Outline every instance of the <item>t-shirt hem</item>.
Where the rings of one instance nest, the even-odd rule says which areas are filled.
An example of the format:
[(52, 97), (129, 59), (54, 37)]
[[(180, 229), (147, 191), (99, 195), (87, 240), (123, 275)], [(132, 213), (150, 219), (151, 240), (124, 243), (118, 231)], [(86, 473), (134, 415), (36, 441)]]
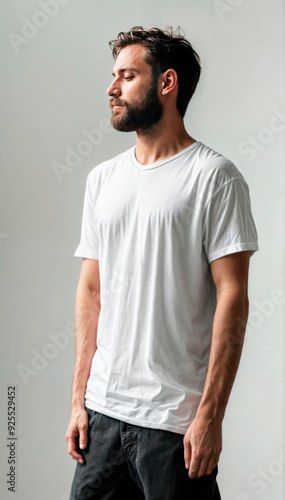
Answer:
[(245, 251), (247, 250), (251, 251), (250, 256), (251, 257), (259, 248), (258, 244), (255, 242), (251, 242), (249, 243), (240, 243), (226, 247), (223, 248), (209, 254), (207, 255), (209, 263), (210, 263), (214, 260), (232, 253), (236, 253), (241, 251)]
[(76, 257), (88, 258), (98, 260), (99, 258), (99, 257), (98, 253), (96, 253), (89, 251), (79, 250), (75, 252), (74, 255)]
[(106, 407), (103, 407), (97, 404), (93, 404), (89, 402), (86, 404), (85, 402), (85, 406), (90, 409), (111, 417), (121, 421), (142, 427), (164, 430), (184, 435), (187, 429), (183, 429), (180, 427), (173, 426), (168, 424), (159, 423), (141, 419), (135, 418), (130, 417), (116, 412)]

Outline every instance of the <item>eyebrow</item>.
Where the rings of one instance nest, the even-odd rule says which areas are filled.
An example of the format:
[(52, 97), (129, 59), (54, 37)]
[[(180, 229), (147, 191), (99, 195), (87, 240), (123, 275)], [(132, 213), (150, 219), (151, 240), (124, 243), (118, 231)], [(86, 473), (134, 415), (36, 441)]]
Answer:
[[(118, 70), (118, 73), (122, 74), (123, 73), (127, 71), (130, 71), (138, 73), (139, 72), (136, 68), (132, 67), (124, 67), (126, 68), (122, 68)], [(113, 73), (112, 71), (112, 76), (116, 77), (115, 76), (114, 71)]]

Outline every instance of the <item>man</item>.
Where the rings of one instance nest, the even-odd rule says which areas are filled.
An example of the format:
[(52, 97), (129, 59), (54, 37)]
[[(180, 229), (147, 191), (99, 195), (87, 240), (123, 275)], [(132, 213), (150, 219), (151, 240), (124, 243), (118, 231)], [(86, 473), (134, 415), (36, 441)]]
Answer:
[(115, 61), (112, 82), (107, 92), (112, 110), (112, 125), (118, 131), (137, 131), (137, 145), (92, 169), (87, 178), (80, 243), (74, 255), (83, 258), (76, 298), (76, 349), (70, 422), (66, 436), (69, 453), (77, 462), (70, 499), (215, 500), (221, 499), (216, 479), (218, 462), (222, 446), (222, 422), (239, 363), (248, 314), (248, 298), (247, 294), (249, 259), (258, 248), (256, 227), (252, 216), (248, 186), (241, 173), (228, 159), (190, 136), (185, 129), (183, 118), (200, 76), (200, 59), (188, 41), (170, 28), (165, 31), (155, 28), (146, 30), (138, 26), (127, 32), (122, 32), (110, 43)]

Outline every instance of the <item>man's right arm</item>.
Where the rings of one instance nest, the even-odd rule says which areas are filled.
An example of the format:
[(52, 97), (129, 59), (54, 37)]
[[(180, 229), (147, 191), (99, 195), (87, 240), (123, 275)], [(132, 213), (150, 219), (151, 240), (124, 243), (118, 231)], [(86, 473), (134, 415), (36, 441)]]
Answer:
[(99, 260), (83, 258), (79, 280), (76, 294), (75, 315), (76, 347), (76, 355), (74, 367), (71, 403), (71, 414), (69, 426), (65, 437), (68, 444), (68, 452), (73, 458), (81, 463), (85, 463), (83, 459), (76, 449), (76, 443), (79, 436), (79, 448), (84, 449), (87, 444), (88, 416), (85, 409), (85, 394), (87, 382), (89, 377), (92, 360), (97, 347), (96, 342), (98, 321), (100, 310), (100, 293)]

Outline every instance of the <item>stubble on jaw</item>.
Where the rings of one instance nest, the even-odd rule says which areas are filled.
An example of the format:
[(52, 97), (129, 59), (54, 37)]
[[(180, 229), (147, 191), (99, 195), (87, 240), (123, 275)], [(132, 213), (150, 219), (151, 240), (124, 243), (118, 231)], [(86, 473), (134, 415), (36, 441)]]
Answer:
[[(111, 124), (116, 130), (124, 132), (130, 132), (135, 131), (142, 136), (155, 137), (160, 134), (161, 126), (160, 122), (163, 112), (163, 108), (158, 96), (157, 87), (157, 81), (153, 79), (149, 88), (147, 91), (142, 104), (137, 103), (129, 104), (121, 100), (117, 103), (124, 107), (120, 110), (112, 111)], [(115, 98), (110, 101), (112, 103), (117, 102)]]

